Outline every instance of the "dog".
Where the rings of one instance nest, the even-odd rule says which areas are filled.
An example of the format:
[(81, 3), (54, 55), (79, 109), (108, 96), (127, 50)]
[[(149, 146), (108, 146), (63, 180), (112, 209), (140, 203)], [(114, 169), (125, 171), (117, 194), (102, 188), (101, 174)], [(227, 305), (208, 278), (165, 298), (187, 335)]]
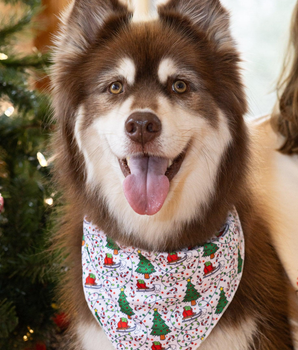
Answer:
[[(56, 240), (67, 256), (65, 264), (69, 267), (62, 285), (62, 300), (71, 320), (70, 339), (66, 349), (90, 350), (135, 348), (146, 349), (203, 349), (241, 350), (258, 349), (283, 350), (294, 349), (289, 321), (288, 280), (270, 237), (270, 223), (254, 206), (251, 173), (251, 147), (248, 130), (243, 118), (247, 110), (246, 100), (239, 67), (240, 58), (229, 30), (229, 16), (218, 0), (164, 0), (150, 18), (145, 13), (147, 2), (137, 1), (135, 8), (117, 0), (76, 0), (69, 8), (64, 17), (64, 23), (57, 40), (52, 77), (54, 111), (57, 129), (52, 143), (56, 154), (55, 177), (65, 197), (66, 208)], [(83, 264), (97, 258), (99, 264), (114, 265), (113, 259), (103, 261), (103, 252), (94, 257), (90, 245), (94, 236), (122, 249), (123, 277), (129, 273), (123, 257), (135, 255), (138, 263), (144, 262), (151, 267), (149, 259), (177, 251), (180, 260), (198, 259), (198, 251), (211, 242), (223, 242), (225, 231), (219, 231), (226, 222), (228, 213), (234, 220), (237, 245), (233, 248), (236, 253), (231, 261), (233, 278), (223, 287), (216, 281), (217, 302), (230, 302), (212, 330), (208, 328), (219, 312), (212, 309), (199, 298), (198, 288), (204, 285), (202, 276), (180, 279), (195, 296), (195, 307), (203, 306), (195, 323), (200, 330), (206, 318), (206, 338), (185, 323), (176, 337), (155, 338), (154, 329), (165, 327), (167, 335), (175, 327), (168, 315), (169, 309), (151, 300), (161, 300), (161, 290), (153, 295), (146, 291), (145, 281), (137, 281), (143, 286), (144, 304), (131, 307), (130, 314), (118, 308), (117, 315), (133, 315), (129, 320), (122, 316), (120, 325), (107, 320), (110, 310), (117, 308), (109, 305), (114, 286), (107, 293), (107, 309), (94, 309), (93, 298), (105, 288), (98, 283), (100, 276), (90, 275), (85, 279), (82, 270), (82, 237), (84, 228), (83, 251), (89, 254)], [(136, 315), (137, 308), (147, 307), (152, 330), (149, 337), (148, 331)], [(123, 298), (129, 295), (132, 303), (138, 294), (121, 288)], [(241, 251), (242, 233), (245, 239), (245, 258)], [(136, 334), (124, 331), (133, 324)], [(114, 275), (110, 273), (106, 283), (110, 285)], [(114, 336), (108, 325), (121, 335)], [(145, 330), (138, 340), (138, 329)], [(238, 260), (238, 274), (233, 267)], [(212, 277), (207, 278), (214, 289)], [(234, 296), (229, 299), (228, 294), (233, 290)], [(111, 335), (107, 337), (100, 325)], [(90, 249), (85, 251), (87, 238)], [(185, 303), (186, 297), (178, 305)], [(222, 233), (214, 238), (216, 232)]]

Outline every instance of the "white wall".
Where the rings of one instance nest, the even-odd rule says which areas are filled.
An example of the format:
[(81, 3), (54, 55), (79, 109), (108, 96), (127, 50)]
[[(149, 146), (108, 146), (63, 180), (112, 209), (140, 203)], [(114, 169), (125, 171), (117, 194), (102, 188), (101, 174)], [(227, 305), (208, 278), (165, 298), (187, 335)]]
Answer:
[(232, 31), (242, 53), (242, 58), (246, 61), (243, 63), (244, 71), (244, 80), (246, 85), (250, 108), (249, 115), (258, 115), (270, 113), (275, 102), (276, 96), (274, 89), (281, 69), (282, 63), (288, 40), (290, 21), (291, 16), (296, 0), (221, 0), (223, 5), (231, 11), (231, 17)]

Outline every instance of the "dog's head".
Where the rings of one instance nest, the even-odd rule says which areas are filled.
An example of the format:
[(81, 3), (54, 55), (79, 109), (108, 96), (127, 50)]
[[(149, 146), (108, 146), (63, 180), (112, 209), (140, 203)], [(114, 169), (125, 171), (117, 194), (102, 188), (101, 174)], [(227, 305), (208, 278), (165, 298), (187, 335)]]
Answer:
[(229, 19), (227, 13), (218, 0), (170, 0), (158, 7), (158, 16), (151, 20), (139, 22), (128, 7), (116, 0), (76, 0), (65, 17), (63, 30), (58, 40), (53, 73), (53, 85), (55, 113), (58, 124), (57, 141), (60, 147), (57, 170), (65, 185), (76, 200), (83, 203), (85, 214), (118, 239), (122, 236), (133, 237), (136, 244), (150, 248), (159, 247), (163, 244), (170, 246), (175, 234), (184, 234), (190, 243), (199, 240), (195, 232), (200, 229), (202, 240), (207, 233), (204, 227), (208, 224), (210, 233), (220, 223), (228, 208), (237, 201), (239, 188), (245, 167), (246, 137), (242, 117), (246, 110), (246, 104), (238, 69), (239, 58), (229, 31)]

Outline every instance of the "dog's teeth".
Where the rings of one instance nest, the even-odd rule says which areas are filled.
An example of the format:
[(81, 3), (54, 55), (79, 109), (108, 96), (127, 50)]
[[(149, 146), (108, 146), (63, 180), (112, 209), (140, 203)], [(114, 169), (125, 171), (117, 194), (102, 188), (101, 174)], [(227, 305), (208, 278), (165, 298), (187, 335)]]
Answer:
[(130, 157), (128, 157), (126, 158), (127, 162), (128, 167), (130, 164)]
[(168, 167), (170, 167), (173, 163), (172, 159), (171, 161), (170, 159), (169, 162)]

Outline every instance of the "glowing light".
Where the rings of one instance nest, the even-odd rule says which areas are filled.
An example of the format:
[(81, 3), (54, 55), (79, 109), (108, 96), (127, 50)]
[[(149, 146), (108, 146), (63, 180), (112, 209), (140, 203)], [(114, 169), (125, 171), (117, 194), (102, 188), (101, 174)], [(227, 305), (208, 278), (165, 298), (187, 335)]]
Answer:
[(41, 167), (47, 167), (48, 165), (48, 163), (46, 159), (42, 153), (40, 152), (37, 153), (37, 158)]
[(2, 53), (0, 53), (0, 60), (4, 60), (8, 59), (8, 56), (6, 54)]
[(44, 202), (50, 206), (52, 206), (54, 202), (53, 199), (54, 198), (47, 198), (49, 199), (45, 199)]
[(34, 330), (33, 329), (29, 329), (29, 331), (32, 335), (34, 332)]
[(58, 305), (56, 303), (52, 303), (51, 306), (53, 309), (58, 309)]
[(24, 335), (23, 338), (24, 341), (28, 341), (28, 339), (27, 335)]
[(14, 108), (15, 107), (11, 106), (7, 108), (4, 113), (7, 117), (10, 117), (14, 112)]

